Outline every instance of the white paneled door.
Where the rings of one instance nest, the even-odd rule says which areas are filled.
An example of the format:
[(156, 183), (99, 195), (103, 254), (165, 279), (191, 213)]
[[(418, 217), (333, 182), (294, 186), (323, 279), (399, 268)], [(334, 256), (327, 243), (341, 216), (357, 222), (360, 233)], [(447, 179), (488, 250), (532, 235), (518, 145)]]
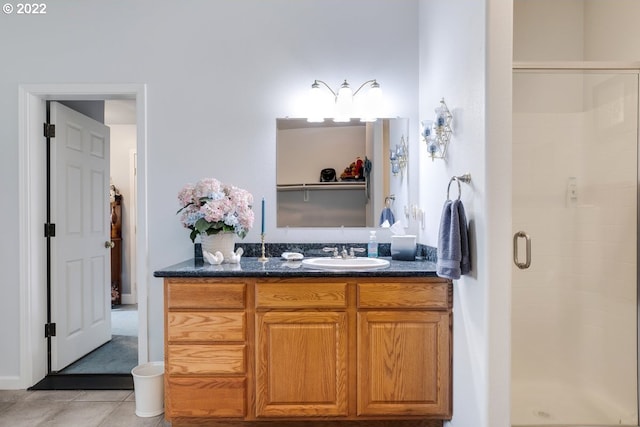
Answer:
[(56, 325), (56, 333), (51, 342), (51, 370), (57, 372), (111, 339), (110, 232), (109, 197), (109, 127), (55, 102), (50, 102), (50, 122), (55, 125), (56, 136), (51, 139), (51, 220), (56, 226), (56, 233), (52, 241), (51, 278), (51, 319)]

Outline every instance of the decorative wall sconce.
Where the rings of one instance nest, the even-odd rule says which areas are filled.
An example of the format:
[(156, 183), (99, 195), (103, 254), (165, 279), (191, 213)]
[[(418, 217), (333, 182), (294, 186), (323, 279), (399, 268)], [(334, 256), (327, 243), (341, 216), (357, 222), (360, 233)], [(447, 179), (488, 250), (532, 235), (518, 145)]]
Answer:
[[(338, 90), (334, 91), (328, 84), (321, 80), (315, 80), (311, 87), (309, 98), (309, 112), (307, 120), (310, 122), (323, 122), (326, 117), (332, 117), (335, 122), (348, 122), (353, 117), (360, 116), (361, 121), (368, 122), (374, 121), (379, 117), (382, 104), (382, 93), (379, 85), (375, 79), (369, 80), (360, 85), (355, 92), (352, 91), (346, 78)], [(367, 85), (369, 89), (364, 95), (362, 102), (354, 102), (356, 95)], [(321, 86), (322, 85), (331, 92), (332, 97), (327, 93), (322, 91)], [(360, 108), (354, 108), (354, 104)]]
[(442, 97), (439, 107), (435, 109), (436, 115), (434, 120), (425, 120), (421, 122), (421, 135), (427, 145), (427, 149), (433, 161), (436, 158), (445, 159), (447, 150), (451, 137), (452, 131), (451, 127), (452, 115)]
[(391, 170), (394, 176), (400, 172), (404, 172), (407, 162), (407, 157), (408, 151), (404, 136), (404, 134), (401, 138), (400, 144), (396, 144), (395, 149), (390, 149), (390, 154)]

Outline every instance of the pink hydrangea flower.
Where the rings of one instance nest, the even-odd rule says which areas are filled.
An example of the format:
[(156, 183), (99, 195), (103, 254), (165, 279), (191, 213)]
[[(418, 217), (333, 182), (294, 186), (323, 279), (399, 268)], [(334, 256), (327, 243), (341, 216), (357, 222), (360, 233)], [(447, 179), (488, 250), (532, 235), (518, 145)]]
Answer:
[(184, 227), (191, 230), (190, 236), (193, 242), (198, 234), (214, 234), (222, 232), (233, 232), (243, 239), (254, 224), (254, 214), (252, 209), (253, 199), (252, 194), (245, 190), (231, 185), (227, 185), (214, 178), (204, 178), (194, 185), (189, 183), (183, 187), (178, 194), (180, 220)]

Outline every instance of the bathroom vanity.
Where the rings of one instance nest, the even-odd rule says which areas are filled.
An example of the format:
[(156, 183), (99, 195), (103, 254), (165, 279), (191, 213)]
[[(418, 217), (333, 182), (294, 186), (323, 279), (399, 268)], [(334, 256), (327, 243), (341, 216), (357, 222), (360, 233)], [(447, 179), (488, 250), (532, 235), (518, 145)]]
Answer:
[(435, 276), (435, 264), (425, 261), (407, 262), (393, 261), (387, 269), (373, 271), (325, 272), (301, 268), (299, 264), (272, 258), (264, 264), (253, 258), (243, 258), (241, 265), (214, 266), (191, 260), (156, 272), (155, 277), (164, 277), (165, 317), (165, 417), (175, 425), (251, 426), (256, 425), (289, 426), (330, 426), (345, 425), (388, 426), (440, 426), (452, 416), (452, 283)]

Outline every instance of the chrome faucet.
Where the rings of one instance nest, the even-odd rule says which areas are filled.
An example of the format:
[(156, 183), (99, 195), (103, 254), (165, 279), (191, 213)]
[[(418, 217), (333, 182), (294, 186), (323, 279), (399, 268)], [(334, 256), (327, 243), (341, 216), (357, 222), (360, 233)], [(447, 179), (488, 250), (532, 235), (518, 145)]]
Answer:
[(323, 250), (325, 252), (333, 252), (332, 257), (333, 258), (340, 258), (340, 254), (338, 252), (338, 248), (336, 247), (324, 247)]
[(349, 257), (349, 255), (347, 251), (346, 247), (343, 246), (343, 248), (340, 254), (342, 259), (348, 259)]
[(355, 252), (361, 253), (367, 251), (363, 248), (349, 248), (349, 252), (344, 245), (342, 251), (339, 252), (338, 247), (324, 247), (323, 250), (325, 252), (332, 252), (332, 258), (336, 258), (349, 259), (356, 257)]
[(367, 251), (363, 248), (355, 248), (351, 247), (350, 250), (349, 254), (350, 258), (355, 258), (355, 252), (362, 253), (366, 252)]

